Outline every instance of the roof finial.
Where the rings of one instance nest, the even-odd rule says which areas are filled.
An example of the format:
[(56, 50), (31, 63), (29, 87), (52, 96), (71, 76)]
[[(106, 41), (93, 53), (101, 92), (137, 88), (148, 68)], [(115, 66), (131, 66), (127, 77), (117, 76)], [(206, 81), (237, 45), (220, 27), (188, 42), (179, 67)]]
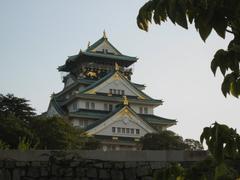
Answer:
[(124, 105), (128, 105), (129, 103), (127, 97), (128, 96), (123, 96), (124, 100), (123, 103)]
[(117, 62), (115, 62), (115, 70), (118, 71), (119, 71), (119, 64), (118, 66)]
[(106, 40), (107, 38), (106, 31), (104, 29), (103, 34), (103, 36)]
[(89, 49), (90, 45), (90, 41), (88, 41), (88, 44), (87, 46)]

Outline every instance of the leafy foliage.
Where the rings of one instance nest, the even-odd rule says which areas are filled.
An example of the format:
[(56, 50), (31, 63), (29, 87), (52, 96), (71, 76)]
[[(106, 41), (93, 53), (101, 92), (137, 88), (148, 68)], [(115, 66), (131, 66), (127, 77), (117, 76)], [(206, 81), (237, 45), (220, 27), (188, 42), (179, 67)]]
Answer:
[(21, 136), (19, 139), (18, 148), (16, 149), (24, 151), (32, 149), (36, 149), (37, 145), (38, 147), (38, 142), (35, 144), (33, 144), (31, 140), (26, 138), (26, 137), (21, 138)]
[(8, 150), (9, 149), (9, 145), (5, 143), (5, 142), (0, 139), (0, 150)]
[(30, 123), (30, 127), (36, 136), (40, 139), (40, 143), (38, 147), (38, 148), (45, 149), (79, 149), (84, 145), (82, 141), (84, 140), (79, 135), (83, 132), (78, 129), (74, 128), (68, 121), (62, 118), (58, 117), (53, 117), (49, 118), (45, 117), (37, 117), (39, 118), (34, 118)]
[(187, 149), (190, 147), (186, 144), (185, 144), (182, 137), (175, 134), (174, 132), (170, 131), (164, 131), (157, 133), (147, 134), (143, 137), (141, 139), (141, 141), (140, 141), (143, 147), (141, 148), (144, 150), (182, 150)]
[(207, 146), (208, 144), (208, 149), (215, 159), (219, 164), (223, 162), (225, 157), (226, 158), (233, 158), (239, 155), (240, 149), (240, 136), (235, 132), (237, 131), (225, 125), (215, 122), (212, 126), (208, 127), (205, 127), (202, 134), (201, 135), (200, 140), (202, 144), (205, 139)]
[(19, 141), (19, 137), (25, 137), (29, 139), (34, 139), (35, 137), (31, 129), (28, 128), (24, 122), (20, 119), (11, 114), (7, 116), (1, 116), (0, 114), (0, 139), (6, 143), (11, 147), (9, 148), (17, 149), (17, 148)]
[(214, 179), (233, 179), (233, 175), (235, 177), (237, 173), (236, 174), (235, 170), (227, 165), (225, 159), (231, 159), (233, 160), (237, 158), (235, 157), (239, 157), (240, 149), (240, 137), (234, 129), (228, 127), (228, 126), (215, 122), (212, 126), (208, 127), (205, 127), (202, 134), (201, 135), (200, 140), (202, 144), (205, 139), (207, 146), (208, 144), (208, 149), (216, 162), (215, 173), (214, 177), (216, 178)]
[(36, 116), (33, 109), (24, 98), (18, 98), (11, 94), (4, 95), (0, 94), (0, 149), (8, 148), (25, 150), (32, 149), (95, 149), (99, 147), (99, 142), (95, 138), (84, 135), (81, 130), (75, 128), (65, 119), (58, 117), (51, 117), (51, 118)]
[[(219, 68), (224, 77), (224, 80), (222, 84), (222, 91), (224, 95), (231, 94), (237, 98), (240, 94), (240, 72), (239, 68), (240, 58), (240, 1), (238, 0), (150, 0), (143, 6), (142, 6), (137, 17), (137, 23), (139, 28), (143, 30), (148, 31), (149, 25), (152, 21), (152, 18), (155, 23), (160, 25), (163, 22), (167, 21), (168, 17), (172, 22), (172, 23), (177, 24), (186, 29), (188, 29), (188, 23), (194, 23), (195, 27), (204, 42), (210, 34), (213, 29), (220, 37), (225, 38), (226, 32), (232, 33), (234, 37), (232, 41), (230, 42), (227, 50), (222, 49), (217, 51), (212, 61), (211, 66), (212, 71), (215, 75), (217, 69)], [(227, 74), (226, 73), (227, 71), (231, 71)]]
[(193, 139), (186, 139), (185, 138), (184, 143), (188, 145), (188, 150), (203, 150), (204, 149), (202, 144), (198, 141)]
[(184, 176), (185, 170), (180, 164), (174, 163), (175, 164), (170, 164), (170, 165), (159, 170), (155, 173), (154, 179), (159, 180), (163, 179), (164, 180), (184, 180)]
[(19, 120), (27, 121), (32, 117), (35, 115), (35, 111), (28, 103), (29, 101), (23, 98), (20, 98), (16, 97), (12, 94), (8, 94), (6, 95), (0, 94), (0, 116), (2, 117), (6, 117), (10, 115), (15, 116), (13, 117), (19, 118)]

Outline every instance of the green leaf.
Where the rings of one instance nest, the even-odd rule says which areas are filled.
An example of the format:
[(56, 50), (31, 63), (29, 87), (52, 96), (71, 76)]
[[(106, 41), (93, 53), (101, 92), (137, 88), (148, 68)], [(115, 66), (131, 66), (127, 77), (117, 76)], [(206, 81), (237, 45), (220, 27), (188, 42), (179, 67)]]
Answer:
[(183, 28), (188, 29), (188, 25), (186, 16), (185, 12), (181, 11), (177, 11), (176, 14), (176, 19), (175, 19), (177, 24), (183, 27)]
[(223, 81), (221, 89), (223, 94), (224, 94), (225, 98), (227, 95), (227, 93), (228, 95), (230, 91), (230, 87), (231, 81), (230, 80), (231, 76), (229, 75), (227, 75), (224, 79), (224, 81)]
[(168, 1), (167, 12), (168, 16), (172, 22), (173, 23), (175, 24), (176, 20), (175, 17), (176, 19), (176, 0), (168, 0), (167, 3)]
[(212, 26), (210, 24), (203, 21), (199, 24), (199, 32), (200, 36), (204, 42), (205, 42), (205, 41), (210, 34), (212, 30)]
[(213, 22), (213, 27), (215, 31), (216, 31), (218, 35), (224, 39), (225, 37), (226, 30), (227, 26), (227, 21), (225, 17), (223, 15), (222, 17), (218, 15), (215, 15), (218, 17), (214, 19)]

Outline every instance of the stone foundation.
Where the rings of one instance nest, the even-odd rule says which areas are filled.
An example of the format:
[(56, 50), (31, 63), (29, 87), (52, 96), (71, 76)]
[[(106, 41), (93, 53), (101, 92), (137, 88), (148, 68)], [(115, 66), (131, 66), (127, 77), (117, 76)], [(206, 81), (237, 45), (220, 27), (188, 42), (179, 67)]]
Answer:
[[(136, 151), (134, 156), (131, 152), (113, 152), (91, 151), (59, 152), (61, 151), (28, 151), (24, 152), (16, 151), (0, 151), (0, 180), (106, 180), (110, 179), (117, 180), (152, 180), (156, 171), (172, 162), (177, 162), (188, 165), (196, 161), (202, 160), (206, 157), (207, 153), (203, 151), (195, 152), (173, 151)], [(153, 159), (154, 155), (156, 159)]]

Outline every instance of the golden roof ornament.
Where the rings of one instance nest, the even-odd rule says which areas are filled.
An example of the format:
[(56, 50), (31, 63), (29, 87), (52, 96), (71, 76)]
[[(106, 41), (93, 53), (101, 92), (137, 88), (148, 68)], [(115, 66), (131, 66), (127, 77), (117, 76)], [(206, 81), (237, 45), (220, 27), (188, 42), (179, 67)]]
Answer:
[(124, 100), (123, 103), (124, 105), (128, 105), (129, 103), (127, 97), (128, 96), (123, 96)]
[(115, 61), (115, 70), (118, 71), (119, 71), (119, 66)]

